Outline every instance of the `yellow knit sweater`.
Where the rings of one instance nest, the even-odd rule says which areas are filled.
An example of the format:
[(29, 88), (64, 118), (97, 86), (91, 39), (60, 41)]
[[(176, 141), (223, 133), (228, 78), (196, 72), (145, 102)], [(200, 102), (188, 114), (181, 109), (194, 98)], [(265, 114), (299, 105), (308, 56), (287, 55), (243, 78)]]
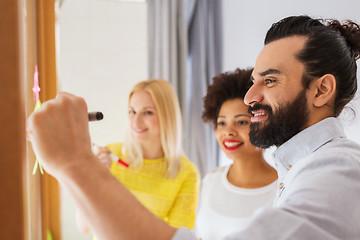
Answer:
[[(184, 226), (193, 229), (197, 204), (199, 187), (199, 175), (196, 166), (182, 155), (181, 160), (182, 166), (177, 176), (173, 179), (165, 176), (166, 172), (163, 158), (157, 159), (144, 159), (142, 168), (138, 170), (128, 167), (115, 162), (111, 165), (110, 171), (123, 185), (129, 189), (140, 202), (150, 211), (155, 215), (162, 219), (170, 225), (174, 227)], [(123, 160), (122, 147), (122, 143), (115, 143), (107, 146), (112, 153)]]

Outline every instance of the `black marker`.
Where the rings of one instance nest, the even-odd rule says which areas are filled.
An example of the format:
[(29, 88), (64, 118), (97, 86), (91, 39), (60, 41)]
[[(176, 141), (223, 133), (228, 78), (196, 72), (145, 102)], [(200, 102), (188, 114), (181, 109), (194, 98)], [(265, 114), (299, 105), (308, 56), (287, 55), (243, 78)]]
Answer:
[(91, 121), (98, 121), (103, 119), (103, 115), (102, 112), (89, 112), (88, 115), (88, 120)]

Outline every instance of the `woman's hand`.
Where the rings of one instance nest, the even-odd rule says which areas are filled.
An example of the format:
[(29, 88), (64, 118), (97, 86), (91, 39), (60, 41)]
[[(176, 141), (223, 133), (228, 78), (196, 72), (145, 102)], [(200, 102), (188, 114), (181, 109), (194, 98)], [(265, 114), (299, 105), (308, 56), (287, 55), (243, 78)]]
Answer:
[(93, 151), (96, 156), (99, 160), (99, 161), (102, 165), (108, 169), (110, 168), (112, 163), (111, 156), (111, 152), (108, 148), (100, 146), (95, 146), (97, 145), (93, 144)]

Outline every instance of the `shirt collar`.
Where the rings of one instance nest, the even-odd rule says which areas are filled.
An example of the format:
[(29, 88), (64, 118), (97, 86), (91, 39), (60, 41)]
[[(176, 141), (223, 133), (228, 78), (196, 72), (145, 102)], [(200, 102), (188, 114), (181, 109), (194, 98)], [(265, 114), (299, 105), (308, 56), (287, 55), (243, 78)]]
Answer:
[(312, 153), (328, 142), (336, 138), (341, 137), (345, 137), (344, 131), (341, 123), (339, 119), (333, 117), (329, 117), (305, 129), (294, 136), (282, 145), (273, 153), (273, 157), (277, 167), (286, 168), (289, 166), (293, 166), (299, 159), (303, 158)]

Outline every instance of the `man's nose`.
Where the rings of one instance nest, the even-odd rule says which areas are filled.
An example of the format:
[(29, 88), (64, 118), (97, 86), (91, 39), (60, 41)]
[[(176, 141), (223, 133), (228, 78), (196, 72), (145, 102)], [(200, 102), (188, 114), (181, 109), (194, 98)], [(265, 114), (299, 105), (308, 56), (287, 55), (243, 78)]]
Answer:
[(252, 106), (256, 103), (263, 101), (263, 94), (262, 94), (260, 86), (257, 86), (260, 84), (254, 83), (251, 87), (247, 92), (244, 98), (244, 103), (247, 105)]

